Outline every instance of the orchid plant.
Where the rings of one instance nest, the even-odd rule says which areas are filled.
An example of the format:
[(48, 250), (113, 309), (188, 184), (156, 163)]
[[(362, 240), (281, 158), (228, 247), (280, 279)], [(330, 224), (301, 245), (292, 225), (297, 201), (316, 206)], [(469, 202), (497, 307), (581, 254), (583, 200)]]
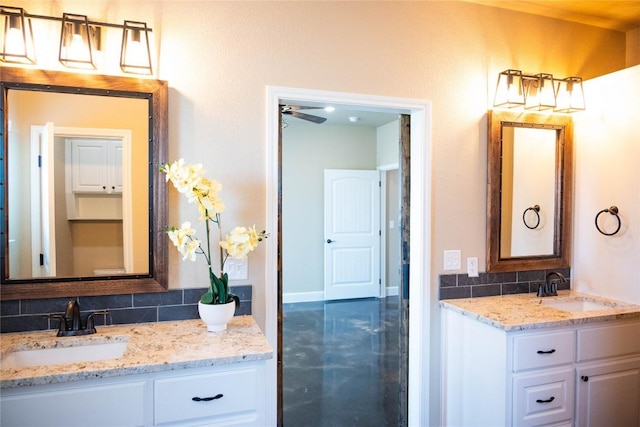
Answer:
[[(229, 258), (243, 259), (258, 246), (259, 242), (268, 237), (266, 231), (256, 231), (255, 227), (235, 227), (223, 240), (222, 235), (221, 215), (225, 207), (218, 194), (222, 189), (222, 185), (218, 181), (208, 179), (204, 176), (205, 172), (201, 164), (188, 164), (181, 159), (172, 163), (168, 163), (160, 165), (160, 171), (166, 174), (166, 182), (171, 181), (179, 193), (185, 194), (190, 203), (197, 203), (200, 221), (205, 223), (206, 239), (205, 244), (197, 239), (195, 230), (188, 221), (183, 223), (180, 227), (170, 226), (167, 230), (167, 235), (185, 260), (195, 261), (197, 255), (203, 255), (207, 264), (209, 276), (209, 287), (207, 292), (201, 297), (200, 302), (204, 304), (224, 304), (234, 301), (239, 307), (239, 298), (228, 290), (228, 276), (224, 269), (225, 262)], [(220, 263), (218, 276), (214, 271), (212, 266), (211, 243), (210, 233), (212, 224), (218, 227), (218, 244)]]

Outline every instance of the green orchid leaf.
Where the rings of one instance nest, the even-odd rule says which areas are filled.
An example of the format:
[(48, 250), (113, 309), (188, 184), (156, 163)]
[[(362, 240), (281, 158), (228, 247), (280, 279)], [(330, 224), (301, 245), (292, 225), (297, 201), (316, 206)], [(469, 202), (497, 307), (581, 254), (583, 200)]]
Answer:
[(214, 300), (214, 296), (212, 292), (210, 291), (201, 296), (200, 301), (201, 302), (204, 304), (212, 304)]
[(235, 301), (235, 306), (236, 310), (239, 309), (240, 305), (240, 301), (239, 297), (231, 293), (228, 293), (228, 296), (227, 303), (231, 302), (232, 300)]

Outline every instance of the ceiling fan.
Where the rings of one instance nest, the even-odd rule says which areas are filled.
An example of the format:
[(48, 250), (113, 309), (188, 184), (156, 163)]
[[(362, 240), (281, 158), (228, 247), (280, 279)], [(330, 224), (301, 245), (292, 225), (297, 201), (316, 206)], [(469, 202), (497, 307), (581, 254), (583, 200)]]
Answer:
[(320, 124), (326, 121), (326, 118), (312, 115), (300, 112), (298, 110), (315, 109), (320, 109), (319, 107), (297, 106), (285, 105), (281, 105), (281, 113), (284, 115), (289, 115), (297, 118), (315, 123)]

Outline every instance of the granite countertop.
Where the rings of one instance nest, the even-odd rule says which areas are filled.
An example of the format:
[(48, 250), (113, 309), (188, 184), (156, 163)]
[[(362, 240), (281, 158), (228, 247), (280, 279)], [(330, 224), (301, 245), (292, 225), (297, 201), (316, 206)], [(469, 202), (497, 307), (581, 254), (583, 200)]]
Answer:
[[(440, 301), (441, 307), (452, 310), (475, 319), (479, 321), (506, 331), (512, 331), (573, 325), (577, 324), (621, 319), (640, 318), (640, 305), (633, 304), (569, 291), (558, 291), (558, 297), (537, 297), (534, 293), (486, 297), (444, 300)], [(575, 312), (564, 311), (547, 304), (554, 301), (561, 302), (574, 299), (598, 303), (608, 306), (604, 309)]]
[(0, 350), (3, 357), (10, 352), (18, 350), (32, 350), (75, 345), (79, 342), (98, 344), (128, 341), (124, 355), (115, 359), (76, 363), (4, 369), (0, 362), (0, 388), (6, 388), (66, 382), (71, 381), (203, 367), (269, 359), (273, 358), (273, 350), (251, 316), (236, 316), (229, 323), (226, 331), (214, 333), (207, 331), (206, 326), (200, 319), (97, 327), (97, 334), (78, 337), (56, 337), (56, 330), (21, 333), (7, 333), (1, 335)]

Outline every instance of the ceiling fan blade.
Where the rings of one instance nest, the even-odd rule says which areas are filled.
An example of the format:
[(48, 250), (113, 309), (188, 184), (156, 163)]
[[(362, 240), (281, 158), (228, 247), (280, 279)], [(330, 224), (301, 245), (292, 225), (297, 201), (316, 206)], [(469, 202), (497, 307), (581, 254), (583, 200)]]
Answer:
[(286, 112), (283, 114), (288, 114), (294, 117), (305, 120), (313, 122), (319, 124), (325, 122), (327, 119), (323, 117), (315, 116), (295, 111), (288, 111), (290, 112)]

